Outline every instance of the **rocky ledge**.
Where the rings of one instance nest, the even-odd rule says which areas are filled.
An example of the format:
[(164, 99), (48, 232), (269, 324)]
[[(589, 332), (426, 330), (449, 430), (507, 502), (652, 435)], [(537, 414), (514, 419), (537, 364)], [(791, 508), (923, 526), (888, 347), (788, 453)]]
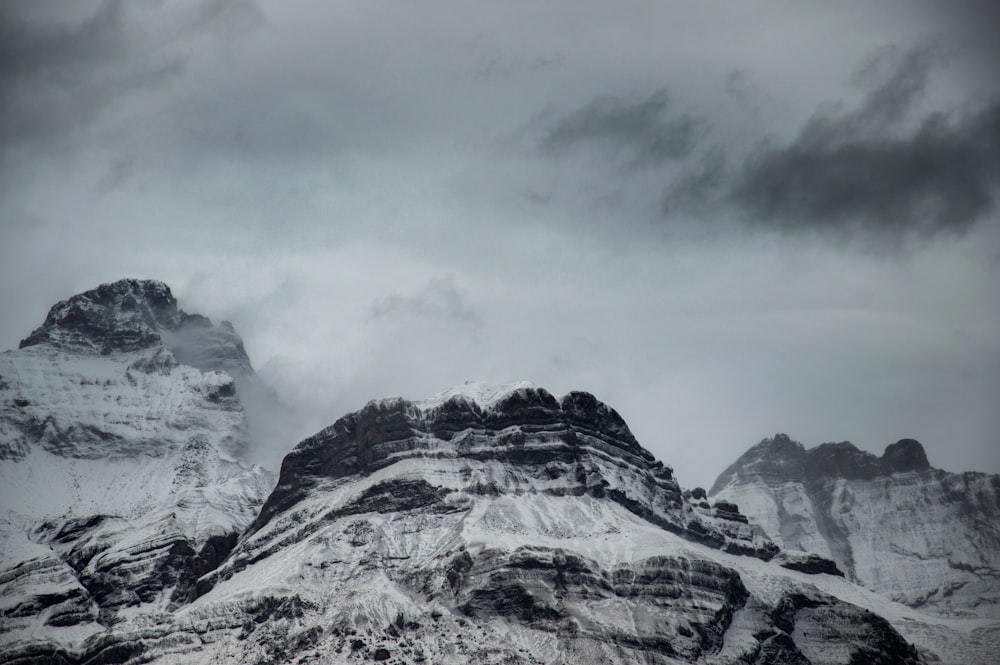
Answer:
[(251, 529), (263, 528), (277, 512), (288, 510), (319, 484), (355, 476), (366, 476), (409, 459), (463, 460), (466, 464), (493, 462), (503, 464), (505, 477), (472, 474), (462, 491), (495, 496), (511, 493), (538, 492), (554, 495), (589, 496), (611, 500), (656, 525), (700, 544), (769, 560), (779, 549), (766, 539), (758, 537), (734, 504), (709, 511), (683, 494), (671, 471), (639, 444), (618, 412), (586, 392), (571, 392), (559, 399), (544, 389), (518, 383), (513, 389), (495, 391), (490, 401), (482, 402), (461, 393), (423, 403), (394, 398), (373, 401), (299, 444), (283, 461), (278, 483)]

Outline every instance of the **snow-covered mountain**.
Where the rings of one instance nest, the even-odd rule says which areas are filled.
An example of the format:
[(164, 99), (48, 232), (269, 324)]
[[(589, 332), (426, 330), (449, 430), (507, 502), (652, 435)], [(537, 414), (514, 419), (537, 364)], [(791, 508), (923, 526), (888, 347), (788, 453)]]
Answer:
[(187, 600), (199, 573), (215, 565), (254, 517), (275, 479), (272, 473), (247, 462), (252, 456), (250, 430), (236, 385), (252, 386), (253, 371), (241, 341), (230, 325), (213, 326), (207, 318), (182, 312), (164, 283), (125, 279), (73, 297), (52, 307), (43, 325), (24, 340), (18, 350), (0, 354), (0, 626), (0, 653), (24, 641), (59, 645), (97, 635), (137, 608), (165, 610)]
[(182, 313), (162, 283), (122, 281), (61, 302), (18, 350), (0, 356), (2, 544), (0, 548), (0, 663), (583, 663), (924, 663), (989, 663), (1000, 643), (996, 622), (931, 615), (853, 585), (829, 558), (779, 548), (730, 501), (711, 501), (700, 491), (683, 491), (671, 471), (641, 446), (617, 412), (585, 392), (556, 396), (529, 384), (468, 384), (423, 401), (390, 398), (373, 401), (295, 446), (284, 458), (276, 486), (268, 472), (248, 464), (254, 445), (240, 381), (253, 381), (252, 369), (232, 328)]
[(712, 497), (733, 502), (782, 547), (809, 551), (834, 560), (850, 579), (900, 602), (954, 615), (969, 615), (1000, 620), (1000, 475), (977, 473), (950, 473), (931, 467), (921, 444), (908, 438), (888, 446), (881, 457), (859, 450), (849, 442), (826, 444), (809, 449), (781, 434), (756, 444), (720, 475), (710, 492)]

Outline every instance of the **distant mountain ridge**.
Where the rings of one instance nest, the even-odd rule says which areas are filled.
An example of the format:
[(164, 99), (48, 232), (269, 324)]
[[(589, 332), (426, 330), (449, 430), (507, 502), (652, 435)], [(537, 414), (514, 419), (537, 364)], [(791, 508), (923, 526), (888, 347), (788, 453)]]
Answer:
[(811, 552), (834, 560), (850, 578), (869, 588), (915, 607), (925, 606), (941, 612), (1000, 618), (1000, 475), (977, 473), (950, 473), (931, 467), (921, 444), (909, 438), (888, 446), (881, 457), (859, 450), (848, 442), (823, 444), (810, 450), (781, 433), (752, 447), (720, 475), (708, 494), (734, 503), (781, 546)]
[(882, 457), (859, 449), (849, 442), (825, 443), (810, 449), (784, 434), (776, 434), (773, 438), (764, 440), (746, 452), (718, 476), (708, 494), (715, 495), (737, 475), (751, 473), (765, 480), (807, 482), (815, 482), (827, 479), (842, 478), (848, 480), (869, 480), (877, 477), (911, 471), (925, 471), (931, 468), (922, 445), (914, 439), (903, 439), (886, 447)]
[[(182, 311), (166, 284), (145, 280), (121, 280), (59, 302), (17, 349), (0, 357), (0, 664), (375, 662), (393, 663), (614, 664), (933, 663), (987, 664), (1000, 646), (1000, 623), (937, 617), (893, 602), (850, 583), (831, 559), (779, 547), (733, 502), (682, 489), (671, 469), (642, 447), (617, 411), (582, 390), (559, 396), (525, 382), (501, 386), (472, 382), (418, 402), (395, 396), (372, 401), (290, 448), (277, 477), (250, 463), (255, 456), (254, 417), (279, 433), (289, 430), (258, 382), (235, 329)], [(839, 449), (830, 454), (835, 466), (877, 481), (921, 460), (907, 443), (879, 462)], [(792, 451), (803, 478), (823, 477)]]

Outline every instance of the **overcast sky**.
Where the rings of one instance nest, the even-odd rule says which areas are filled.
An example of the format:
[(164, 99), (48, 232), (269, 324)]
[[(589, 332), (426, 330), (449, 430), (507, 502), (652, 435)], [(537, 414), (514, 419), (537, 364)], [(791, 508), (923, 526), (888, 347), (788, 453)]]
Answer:
[(556, 393), (587, 389), (620, 411), (642, 443), (676, 471), (683, 486), (707, 485), (747, 447), (779, 431), (807, 444), (845, 440), (877, 453), (902, 436), (922, 440), (933, 466), (1000, 473), (1000, 94), (995, 2), (865, 2), (543, 1), (207, 2), (7, 2), (0, 16), (0, 348), (15, 348), (58, 299), (125, 276), (167, 281), (185, 310), (234, 322), (257, 369), (302, 416), (304, 434), (381, 395), (423, 398), (467, 380), (530, 380)]

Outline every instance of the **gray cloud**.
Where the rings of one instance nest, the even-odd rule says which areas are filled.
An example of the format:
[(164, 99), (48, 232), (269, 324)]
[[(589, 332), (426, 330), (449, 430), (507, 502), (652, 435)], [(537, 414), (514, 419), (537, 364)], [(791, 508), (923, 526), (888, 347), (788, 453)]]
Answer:
[(642, 101), (630, 102), (611, 96), (601, 96), (559, 120), (548, 132), (542, 142), (542, 148), (555, 153), (581, 144), (600, 143), (610, 148), (616, 158), (618, 150), (625, 149), (629, 156), (625, 164), (630, 167), (657, 166), (667, 161), (683, 158), (691, 153), (695, 145), (698, 131), (702, 123), (687, 115), (674, 115), (670, 113), (670, 102), (666, 89), (661, 89)]
[(411, 296), (393, 295), (376, 300), (371, 309), (371, 316), (373, 320), (396, 315), (404, 315), (442, 319), (465, 324), (477, 325), (481, 323), (481, 318), (478, 312), (468, 304), (466, 297), (456, 286), (453, 277), (430, 280), (423, 289)]
[[(118, 108), (123, 99), (159, 88), (176, 79), (184, 70), (191, 38), (205, 33), (222, 42), (261, 23), (262, 16), (254, 3), (247, 0), (205, 0), (180, 8), (152, 8), (116, 0), (103, 0), (92, 3), (76, 3), (71, 7), (43, 2), (20, 6), (7, 4), (0, 13), (0, 97), (0, 178), (10, 187), (14, 176), (24, 179), (46, 156), (78, 147), (85, 133), (103, 113)], [(153, 30), (149, 15), (154, 12), (158, 25)]]
[(898, 139), (835, 138), (833, 133), (817, 138), (804, 133), (798, 142), (781, 149), (762, 152), (747, 163), (733, 190), (732, 198), (763, 224), (787, 230), (814, 230), (854, 232), (897, 240), (909, 233), (932, 235), (943, 232), (964, 233), (996, 209), (997, 188), (1000, 182), (1000, 105), (994, 105), (953, 120), (939, 114), (928, 118), (912, 136)]
[[(2, 4), (0, 132), (18, 131), (0, 140), (0, 334), (10, 349), (41, 321), (49, 304), (123, 275), (168, 281), (186, 309), (234, 321), (254, 362), (311, 426), (322, 427), (370, 398), (396, 393), (419, 398), (469, 379), (534, 381), (555, 391), (589, 389), (619, 409), (643, 443), (676, 469), (683, 483), (705, 484), (746, 446), (778, 430), (812, 443), (848, 438), (880, 450), (904, 434), (924, 440), (935, 463), (934, 441), (948, 442), (953, 469), (996, 467), (997, 394), (996, 228), (980, 223), (967, 234), (914, 245), (903, 261), (828, 239), (855, 222), (829, 215), (793, 228), (829, 231), (818, 235), (742, 232), (783, 225), (750, 214), (761, 202), (736, 187), (789, 153), (828, 163), (835, 149), (903, 148), (923, 136), (938, 149), (929, 156), (932, 190), (947, 174), (933, 163), (949, 145), (974, 153), (973, 136), (989, 124), (984, 101), (995, 87), (996, 36), (987, 21), (945, 21), (953, 6), (914, 3), (907, 13), (876, 3), (793, 5), (674, 0), (641, 3), (444, 1), (359, 3), (306, 0), (265, 4), (266, 22), (252, 3), (233, 0), (138, 3), (32, 1)], [(945, 32), (944, 47), (905, 50), (931, 31)], [(765, 180), (792, 228), (788, 190)], [(756, 221), (735, 233), (727, 221), (737, 212)], [(684, 210), (698, 202), (708, 225)], [(858, 71), (858, 54), (877, 53)]]
[(130, 38), (123, 27), (125, 11), (121, 2), (102, 2), (94, 14), (75, 23), (58, 22), (50, 18), (33, 20), (6, 12), (0, 14), (0, 58), (5, 63), (0, 81), (5, 99), (0, 125), (5, 144), (15, 137), (21, 140), (45, 137), (71, 130), (75, 124), (86, 123), (96, 112), (114, 101), (123, 91), (157, 81), (178, 71), (179, 61), (174, 59), (138, 64), (131, 60)]
[[(791, 143), (781, 146), (764, 146), (753, 153), (727, 183), (724, 197), (750, 216), (748, 221), (785, 231), (819, 231), (897, 243), (909, 235), (931, 236), (942, 233), (964, 233), (996, 211), (1000, 174), (1000, 103), (995, 101), (974, 110), (930, 113), (914, 126), (907, 121), (925, 94), (932, 69), (943, 61), (944, 51), (937, 46), (922, 46), (901, 55), (890, 49), (882, 51), (857, 73), (857, 81), (870, 87), (861, 106), (852, 112), (818, 112)], [(723, 182), (717, 163), (673, 192), (673, 197), (705, 200), (705, 182)]]

